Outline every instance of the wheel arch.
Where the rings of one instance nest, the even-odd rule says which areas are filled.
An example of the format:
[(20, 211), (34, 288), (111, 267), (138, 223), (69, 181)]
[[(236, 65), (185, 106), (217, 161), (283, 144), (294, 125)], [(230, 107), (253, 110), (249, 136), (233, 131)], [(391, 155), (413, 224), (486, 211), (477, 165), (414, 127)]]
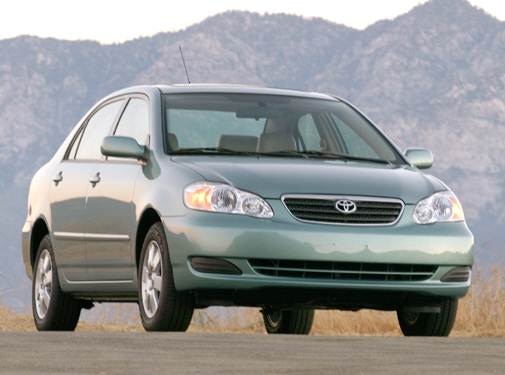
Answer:
[(45, 236), (50, 234), (49, 227), (44, 217), (39, 217), (34, 223), (31, 231), (30, 240), (30, 264), (33, 270), (33, 268), (37, 254), (38, 247), (40, 243)]
[(149, 229), (152, 225), (158, 222), (161, 222), (161, 215), (151, 206), (147, 206), (144, 210), (140, 216), (139, 223), (137, 227), (135, 243), (135, 264), (138, 266), (143, 243)]

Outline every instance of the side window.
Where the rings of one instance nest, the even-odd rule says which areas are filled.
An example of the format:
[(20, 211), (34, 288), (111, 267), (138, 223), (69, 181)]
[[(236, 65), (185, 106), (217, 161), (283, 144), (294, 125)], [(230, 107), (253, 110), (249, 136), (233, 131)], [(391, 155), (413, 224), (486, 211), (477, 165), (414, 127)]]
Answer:
[(306, 150), (311, 151), (321, 151), (322, 147), (322, 140), (317, 127), (311, 114), (306, 114), (299, 119), (298, 126), (298, 130), (305, 146)]
[(103, 140), (108, 134), (113, 123), (124, 100), (119, 100), (106, 105), (100, 109), (89, 119), (80, 141), (75, 159), (89, 159), (94, 160), (102, 158), (100, 147)]
[(342, 122), (337, 121), (337, 126), (339, 130), (348, 153), (352, 156), (361, 156), (373, 158), (381, 158), (368, 143), (361, 137), (350, 127)]
[(122, 115), (115, 132), (115, 135), (127, 136), (135, 139), (141, 145), (145, 145), (147, 137), (149, 133), (149, 116), (148, 103), (141, 99), (131, 98), (125, 110)]

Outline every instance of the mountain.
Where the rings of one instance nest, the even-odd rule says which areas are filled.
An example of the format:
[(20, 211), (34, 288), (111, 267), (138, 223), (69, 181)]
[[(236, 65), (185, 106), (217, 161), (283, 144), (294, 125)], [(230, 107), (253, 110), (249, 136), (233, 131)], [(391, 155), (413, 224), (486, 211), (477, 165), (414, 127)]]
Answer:
[(25, 36), (0, 41), (0, 209), (0, 237), (4, 246), (0, 268), (0, 296), (14, 306), (23, 306), (28, 302), (27, 283), (21, 264), (19, 235), (26, 211), (26, 193), (32, 173), (50, 157), (71, 128), (94, 102), (111, 91), (136, 84), (185, 82), (185, 77), (177, 46), (183, 45), (192, 82), (232, 82), (320, 91), (338, 95), (350, 100), (365, 112), (402, 147), (417, 145), (432, 148), (437, 159), (432, 173), (444, 179), (461, 198), (470, 224), (476, 236), (478, 265), (505, 264), (504, 240), (505, 160), (502, 156), (505, 150), (505, 23), (499, 21), (464, 0), (431, 0), (392, 20), (381, 21), (361, 31), (316, 18), (305, 18), (283, 14), (260, 14), (232, 11), (217, 15), (179, 32), (165, 33), (120, 44), (104, 45), (91, 41), (66, 41)]

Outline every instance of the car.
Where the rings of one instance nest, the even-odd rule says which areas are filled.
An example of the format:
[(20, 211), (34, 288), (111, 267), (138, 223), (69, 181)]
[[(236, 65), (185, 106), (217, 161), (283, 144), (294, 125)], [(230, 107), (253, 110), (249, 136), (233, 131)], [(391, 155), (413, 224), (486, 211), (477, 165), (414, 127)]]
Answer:
[(457, 197), (442, 181), (421, 171), (431, 167), (434, 155), (425, 148), (409, 148), (403, 153), (366, 116), (346, 100), (330, 95), (291, 90), (220, 84), (135, 86), (113, 93), (98, 102), (76, 125), (48, 163), (35, 173), (29, 191), (27, 218), (22, 230), (22, 252), (28, 276), (32, 278), (33, 319), (38, 330), (75, 330), (82, 309), (92, 308), (95, 302), (138, 302), (142, 324), (146, 331), (186, 331), (195, 309), (213, 306), (244, 306), (260, 308), (267, 333), (309, 334), (316, 309), (376, 309), (396, 312), (403, 335), (449, 336), (457, 313), (458, 301), (470, 288), (474, 240)]

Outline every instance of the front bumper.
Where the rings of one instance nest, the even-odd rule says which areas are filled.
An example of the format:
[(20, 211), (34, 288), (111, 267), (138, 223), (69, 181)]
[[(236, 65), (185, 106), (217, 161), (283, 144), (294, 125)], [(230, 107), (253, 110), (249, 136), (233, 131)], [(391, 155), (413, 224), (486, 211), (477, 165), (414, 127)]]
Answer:
[[(430, 225), (419, 225), (412, 222), (413, 205), (407, 205), (398, 223), (393, 226), (379, 226), (375, 227), (327, 225), (301, 222), (292, 217), (279, 200), (269, 200), (276, 215), (271, 219), (258, 219), (244, 216), (191, 211), (185, 216), (163, 218), (173, 269), (176, 288), (180, 290), (250, 290), (266, 288), (299, 288), (319, 290), (325, 289), (410, 292), (445, 297), (462, 297), (470, 287), (470, 280), (462, 282), (442, 282), (440, 278), (453, 268), (459, 266), (471, 266), (473, 262), (473, 237), (465, 223), (441, 223)], [(421, 265), (437, 265), (437, 269), (429, 279), (420, 281), (401, 281), (325, 280), (305, 278), (268, 276), (256, 272), (248, 262), (250, 258), (312, 261), (378, 263)], [(226, 259), (242, 271), (242, 275), (224, 275), (198, 272), (191, 267), (189, 259), (195, 256)]]

